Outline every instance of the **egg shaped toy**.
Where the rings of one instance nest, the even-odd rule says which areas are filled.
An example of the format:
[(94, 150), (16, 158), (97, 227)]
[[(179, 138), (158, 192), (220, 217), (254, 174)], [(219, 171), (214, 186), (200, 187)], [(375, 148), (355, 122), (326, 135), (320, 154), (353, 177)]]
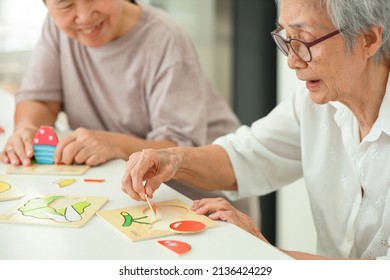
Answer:
[(54, 154), (56, 147), (58, 143), (58, 139), (56, 134), (53, 128), (48, 126), (41, 126), (36, 133), (33, 139), (33, 144), (34, 156), (37, 163), (44, 164), (54, 164)]

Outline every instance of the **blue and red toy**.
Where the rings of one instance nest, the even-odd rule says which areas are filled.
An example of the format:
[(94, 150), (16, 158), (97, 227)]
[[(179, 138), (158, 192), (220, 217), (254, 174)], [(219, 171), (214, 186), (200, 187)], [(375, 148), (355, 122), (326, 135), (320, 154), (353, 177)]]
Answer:
[(34, 156), (37, 163), (44, 164), (54, 164), (54, 154), (56, 147), (58, 143), (58, 138), (52, 127), (46, 126), (41, 126), (36, 133), (33, 139), (33, 144)]

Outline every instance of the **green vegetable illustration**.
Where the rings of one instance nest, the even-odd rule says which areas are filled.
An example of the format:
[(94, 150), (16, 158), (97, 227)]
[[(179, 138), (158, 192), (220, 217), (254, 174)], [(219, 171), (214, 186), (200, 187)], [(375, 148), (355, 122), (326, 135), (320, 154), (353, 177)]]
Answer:
[(143, 216), (138, 218), (134, 218), (127, 212), (124, 211), (120, 213), (122, 215), (124, 219), (124, 224), (123, 222), (122, 227), (127, 227), (131, 226), (134, 221), (134, 223), (145, 224), (149, 225), (151, 224), (147, 222), (143, 222), (139, 221), (139, 220), (147, 218), (149, 216)]
[(24, 216), (28, 216), (40, 219), (51, 219), (60, 222), (71, 222), (81, 220), (82, 218), (81, 214), (84, 213), (84, 209), (91, 205), (88, 201), (81, 201), (68, 206), (64, 208), (56, 209), (48, 205), (58, 199), (63, 198), (63, 196), (52, 196), (48, 197), (37, 198), (29, 200), (26, 204), (18, 209)]

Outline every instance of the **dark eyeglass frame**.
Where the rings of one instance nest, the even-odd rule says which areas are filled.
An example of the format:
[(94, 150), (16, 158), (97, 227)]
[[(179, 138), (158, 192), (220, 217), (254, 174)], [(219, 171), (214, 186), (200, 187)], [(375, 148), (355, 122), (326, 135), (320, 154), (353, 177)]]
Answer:
[[(277, 34), (285, 28), (281, 27), (278, 27), (278, 28), (271, 32), (271, 35), (276, 44), (278, 48), (284, 55), (288, 56), (290, 49), (292, 49), (295, 54), (302, 60), (306, 62), (310, 62), (312, 59), (312, 54), (310, 50), (311, 47), (321, 42), (338, 34), (342, 32), (341, 30), (336, 30), (315, 40), (310, 42), (306, 42), (302, 40), (294, 38), (288, 39), (284, 38), (279, 34)], [(306, 47), (309, 54), (310, 59), (308, 60), (302, 58), (294, 49), (291, 44), (292, 41), (297, 41), (304, 45)], [(276, 37), (280, 38), (283, 41), (287, 48), (287, 51), (280, 46), (277, 40), (279, 40)]]

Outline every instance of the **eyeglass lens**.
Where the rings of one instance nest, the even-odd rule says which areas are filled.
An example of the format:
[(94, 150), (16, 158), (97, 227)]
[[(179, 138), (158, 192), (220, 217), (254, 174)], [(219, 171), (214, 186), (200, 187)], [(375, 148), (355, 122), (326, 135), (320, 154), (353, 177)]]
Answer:
[(295, 54), (300, 58), (306, 61), (310, 61), (310, 53), (306, 45), (300, 41), (296, 39), (292, 39), (288, 41), (286, 38), (286, 35), (285, 30), (280, 30), (282, 31), (272, 36), (275, 42), (280, 50), (284, 55), (288, 56), (289, 51), (290, 47), (291, 47)]

